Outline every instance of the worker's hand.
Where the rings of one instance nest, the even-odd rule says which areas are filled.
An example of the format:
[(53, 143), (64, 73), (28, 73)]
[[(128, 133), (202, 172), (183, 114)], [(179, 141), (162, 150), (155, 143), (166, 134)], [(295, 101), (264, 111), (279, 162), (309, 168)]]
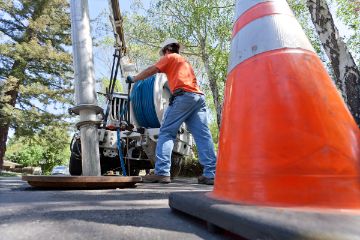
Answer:
[(126, 81), (126, 83), (134, 83), (135, 81), (134, 80), (134, 76), (129, 76), (131, 75), (127, 76)]

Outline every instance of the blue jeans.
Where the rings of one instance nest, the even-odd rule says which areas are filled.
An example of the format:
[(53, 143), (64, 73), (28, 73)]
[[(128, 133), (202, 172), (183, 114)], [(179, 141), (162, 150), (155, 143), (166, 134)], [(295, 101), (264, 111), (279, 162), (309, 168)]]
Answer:
[(197, 146), (200, 164), (204, 167), (203, 176), (210, 178), (214, 178), (215, 174), (216, 158), (212, 137), (207, 124), (207, 113), (204, 95), (187, 92), (182, 95), (176, 97), (172, 105), (168, 107), (165, 113), (162, 125), (161, 126), (156, 148), (156, 152), (155, 175), (170, 176), (171, 156), (174, 145), (174, 141), (180, 126), (184, 121), (186, 124), (188, 129), (192, 134), (195, 140)]

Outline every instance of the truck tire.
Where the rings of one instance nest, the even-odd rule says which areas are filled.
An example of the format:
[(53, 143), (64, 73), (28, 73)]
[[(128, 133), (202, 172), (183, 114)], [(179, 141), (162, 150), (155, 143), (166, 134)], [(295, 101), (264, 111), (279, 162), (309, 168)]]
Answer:
[(70, 175), (75, 176), (80, 176), (82, 173), (82, 169), (81, 150), (81, 144), (79, 139), (75, 140), (73, 139), (70, 149), (71, 149), (71, 153), (69, 165), (69, 169)]
[(127, 173), (129, 177), (130, 176), (139, 176), (140, 170), (141, 169), (129, 168), (131, 169), (127, 171), (130, 171)]

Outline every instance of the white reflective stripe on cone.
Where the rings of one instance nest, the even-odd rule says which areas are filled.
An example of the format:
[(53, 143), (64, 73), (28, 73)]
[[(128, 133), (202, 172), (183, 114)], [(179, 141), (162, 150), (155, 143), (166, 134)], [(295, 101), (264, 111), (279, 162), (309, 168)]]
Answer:
[(267, 2), (263, 4), (262, 3), (257, 5), (258, 7), (251, 8), (251, 9), (239, 17), (235, 23), (234, 24), (233, 31), (233, 35), (236, 35), (237, 32), (247, 24), (259, 18), (261, 18), (267, 16), (278, 14), (286, 14), (292, 16), (294, 16), (293, 12), (290, 7), (285, 0), (283, 1), (275, 1)]
[(284, 2), (284, 0), (237, 0), (235, 10), (234, 20), (236, 21), (241, 15), (251, 8), (260, 3), (267, 2)]
[(274, 15), (266, 16), (255, 20), (244, 27), (235, 35), (231, 42), (230, 57), (228, 73), (232, 71), (238, 64), (258, 54), (273, 50), (285, 48), (299, 48), (315, 52), (312, 46), (297, 20), (293, 16), (276, 14)]

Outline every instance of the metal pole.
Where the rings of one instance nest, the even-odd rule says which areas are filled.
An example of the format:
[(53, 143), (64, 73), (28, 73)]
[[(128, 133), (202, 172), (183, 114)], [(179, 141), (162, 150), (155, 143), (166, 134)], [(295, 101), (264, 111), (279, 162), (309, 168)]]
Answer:
[(70, 110), (81, 117), (77, 125), (80, 129), (81, 139), (82, 161), (82, 174), (85, 176), (100, 176), (99, 144), (97, 122), (97, 114), (101, 112), (102, 110), (97, 104), (95, 85), (94, 69), (93, 64), (92, 41), (90, 33), (90, 26), (88, 6), (88, 0), (71, 0), (70, 4), (71, 10), (72, 41), (73, 49), (73, 57), (75, 77), (75, 94), (76, 106)]

